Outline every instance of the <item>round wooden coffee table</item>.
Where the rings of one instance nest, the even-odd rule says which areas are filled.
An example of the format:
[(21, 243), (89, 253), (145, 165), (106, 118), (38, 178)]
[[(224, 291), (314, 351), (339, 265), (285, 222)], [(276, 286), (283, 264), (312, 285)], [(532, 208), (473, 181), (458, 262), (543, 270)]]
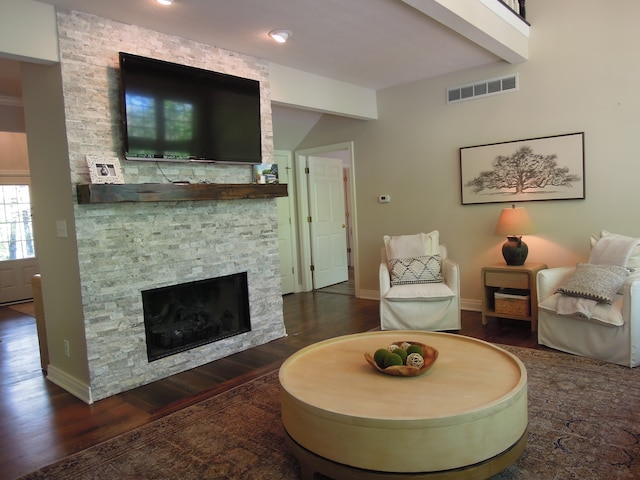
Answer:
[[(316, 472), (337, 479), (484, 479), (499, 472), (515, 461), (525, 448), (527, 424), (527, 380), (525, 367), (519, 359), (503, 349), (479, 340), (459, 335), (418, 331), (383, 331), (337, 337), (304, 348), (285, 361), (280, 370), (282, 419), (292, 451), (300, 463), (304, 480), (311, 480)], [(416, 341), (435, 347), (439, 352), (439, 357), (431, 369), (422, 375), (413, 377), (388, 376), (376, 370), (365, 361), (364, 352), (371, 353), (396, 341)]]

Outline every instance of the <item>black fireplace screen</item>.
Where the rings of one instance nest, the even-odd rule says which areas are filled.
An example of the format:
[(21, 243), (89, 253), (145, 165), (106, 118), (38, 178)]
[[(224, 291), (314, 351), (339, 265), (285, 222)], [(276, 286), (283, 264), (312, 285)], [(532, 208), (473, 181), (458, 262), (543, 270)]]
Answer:
[(243, 272), (231, 275), (144, 291), (142, 293), (148, 360), (152, 361), (199, 346), (246, 332), (251, 331), (249, 309), (247, 273)]

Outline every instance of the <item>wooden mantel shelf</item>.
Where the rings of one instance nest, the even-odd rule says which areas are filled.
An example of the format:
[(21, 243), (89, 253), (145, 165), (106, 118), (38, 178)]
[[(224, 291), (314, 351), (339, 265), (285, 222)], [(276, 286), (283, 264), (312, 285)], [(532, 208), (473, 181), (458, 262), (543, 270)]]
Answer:
[(241, 199), (261, 199), (283, 197), (288, 195), (286, 184), (154, 184), (81, 184), (77, 185), (78, 204), (118, 203), (125, 202), (152, 202), (175, 201), (226, 200)]

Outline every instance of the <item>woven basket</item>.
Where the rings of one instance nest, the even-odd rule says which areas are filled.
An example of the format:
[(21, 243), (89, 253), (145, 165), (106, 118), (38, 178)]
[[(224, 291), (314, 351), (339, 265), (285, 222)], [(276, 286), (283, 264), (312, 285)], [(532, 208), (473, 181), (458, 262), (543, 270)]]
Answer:
[(530, 295), (519, 295), (497, 292), (494, 294), (495, 302), (495, 313), (505, 315), (530, 316)]

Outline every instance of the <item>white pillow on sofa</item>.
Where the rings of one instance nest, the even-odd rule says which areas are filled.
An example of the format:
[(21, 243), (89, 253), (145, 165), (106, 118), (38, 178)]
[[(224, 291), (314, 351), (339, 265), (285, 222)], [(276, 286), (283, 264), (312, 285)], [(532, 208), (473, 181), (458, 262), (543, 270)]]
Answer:
[[(618, 292), (618, 294), (622, 294), (626, 286), (627, 285), (635, 280), (640, 279), (640, 237), (639, 239), (635, 239), (638, 243), (632, 251), (630, 256), (627, 262), (624, 266), (630, 270), (630, 273), (626, 280)], [(613, 233), (603, 230), (598, 234), (592, 234), (590, 238), (591, 247), (592, 249), (601, 238), (608, 237), (620, 237), (624, 239), (631, 240), (635, 238)]]
[[(631, 253), (626, 265), (624, 265), (625, 267), (636, 270), (640, 270), (640, 239), (635, 239), (638, 243)], [(618, 234), (612, 233), (604, 230), (597, 234), (593, 234), (590, 238), (591, 248), (593, 248), (598, 241), (602, 238), (607, 237), (619, 237), (630, 240), (634, 238)]]
[(405, 235), (393, 236), (385, 235), (383, 239), (385, 247), (387, 260), (396, 259), (405, 259), (429, 255), (435, 255), (439, 254), (439, 232), (435, 230), (427, 234), (421, 233), (410, 235)]

